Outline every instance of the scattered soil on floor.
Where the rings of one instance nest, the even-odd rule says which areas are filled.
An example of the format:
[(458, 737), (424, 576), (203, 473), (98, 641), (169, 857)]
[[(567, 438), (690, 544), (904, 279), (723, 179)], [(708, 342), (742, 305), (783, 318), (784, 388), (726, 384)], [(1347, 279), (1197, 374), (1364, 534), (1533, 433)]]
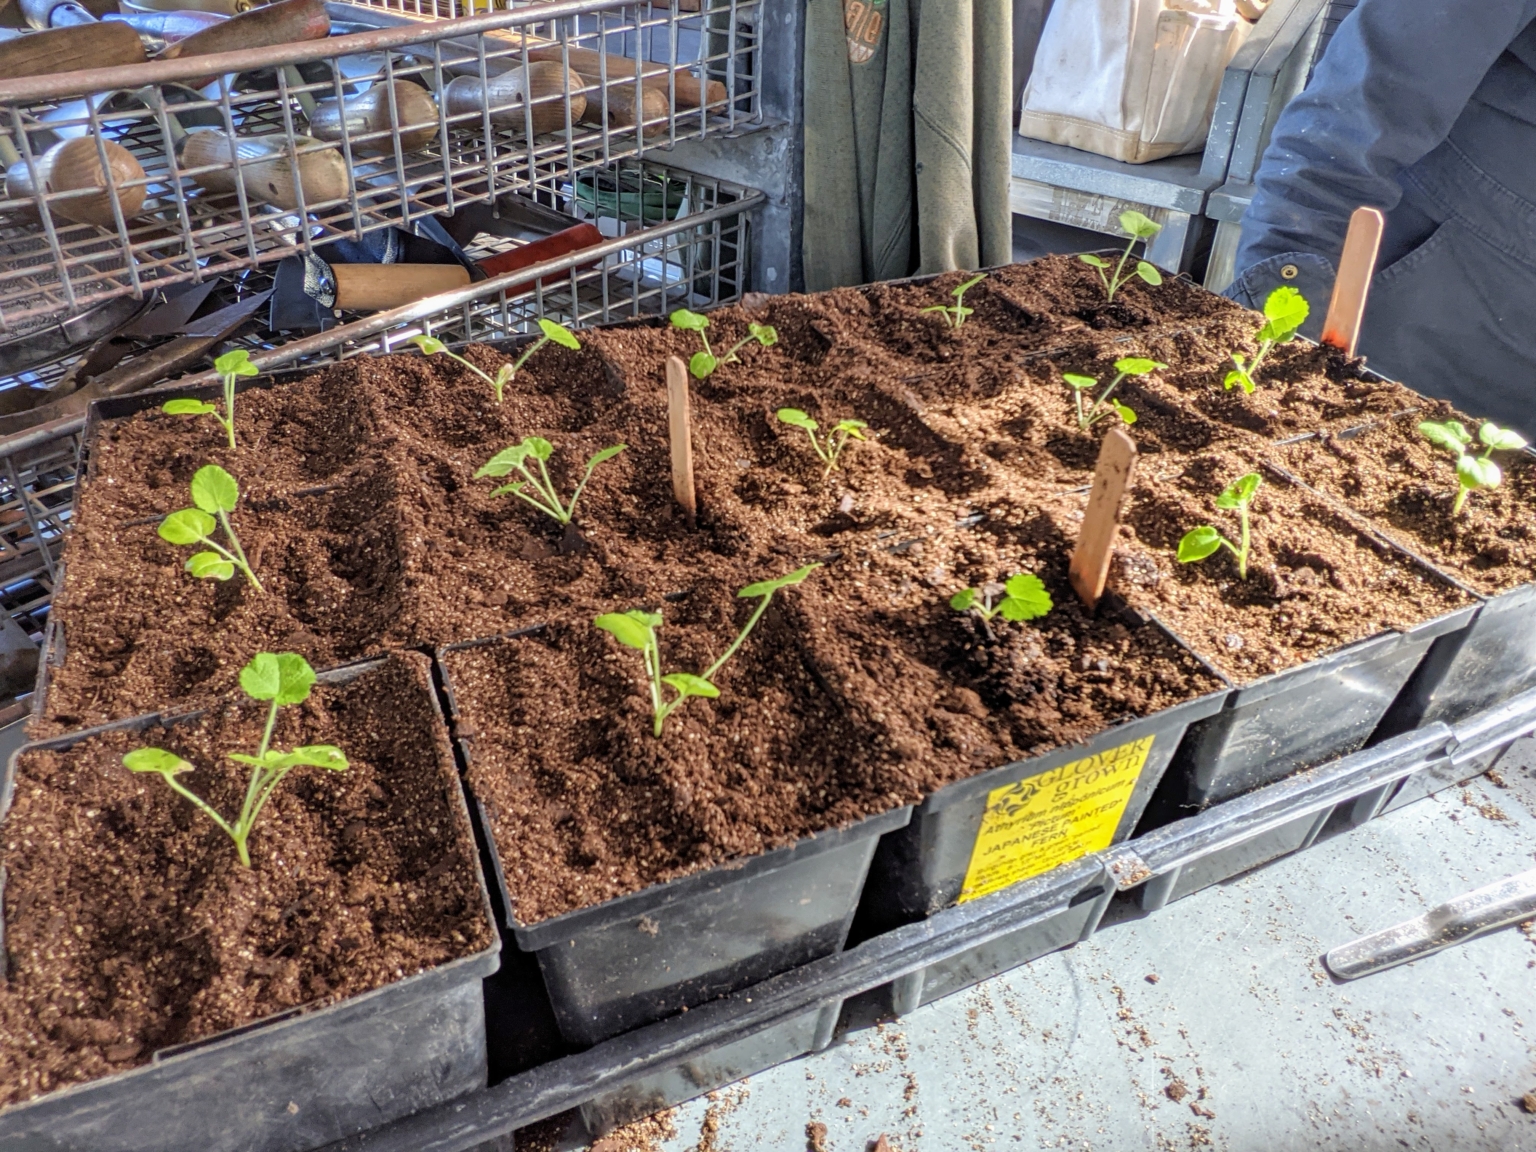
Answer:
[(273, 795), (250, 840), (253, 868), (240, 867), (230, 838), (156, 777), (129, 772), (122, 754), (146, 745), (164, 747), (196, 766), (181, 781), (225, 815), (238, 810), (248, 777), (226, 754), (259, 745), (267, 708), (249, 700), (166, 727), (96, 734), (67, 750), (28, 752), (18, 763), (15, 799), (0, 836), (8, 972), (0, 996), (0, 1096), (6, 1104), (145, 1064), (156, 1049), (187, 1043), (296, 1007), (311, 1011), (490, 946), (494, 936), (478, 885), (475, 850), (444, 729), (434, 719), (428, 659), (406, 653), (342, 686), (315, 688), (309, 702), (280, 711), (273, 746), (333, 742), (351, 762), (345, 773), (296, 768)]

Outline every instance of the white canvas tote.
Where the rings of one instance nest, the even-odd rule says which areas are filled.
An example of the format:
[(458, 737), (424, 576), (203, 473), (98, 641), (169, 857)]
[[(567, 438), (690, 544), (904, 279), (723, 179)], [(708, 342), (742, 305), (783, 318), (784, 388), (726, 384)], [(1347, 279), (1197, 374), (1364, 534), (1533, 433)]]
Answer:
[(1024, 136), (1070, 146), (1133, 164), (1203, 149), (1222, 73), (1252, 26), (1237, 11), (1232, 0), (1055, 0), (1043, 31), (1024, 98), (1018, 131)]

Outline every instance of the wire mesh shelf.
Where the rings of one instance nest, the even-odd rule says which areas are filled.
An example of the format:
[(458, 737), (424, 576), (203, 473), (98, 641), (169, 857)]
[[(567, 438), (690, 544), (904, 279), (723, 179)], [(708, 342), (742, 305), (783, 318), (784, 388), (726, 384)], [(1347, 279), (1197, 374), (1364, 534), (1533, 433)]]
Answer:
[(536, 195), (683, 140), (749, 128), (761, 121), (756, 58), (757, 0), (701, 0), (702, 11), (620, 0), (566, 0), (463, 16), (457, 0), (435, 0), (456, 18), (432, 20), (434, 5), (398, 5), (329, 4), (329, 39), (0, 82), (0, 156), (8, 165), (0, 209), (0, 362), (14, 362), (38, 328), (122, 297), (138, 298), (171, 285), (240, 273), (340, 239), (356, 240), (515, 193)]

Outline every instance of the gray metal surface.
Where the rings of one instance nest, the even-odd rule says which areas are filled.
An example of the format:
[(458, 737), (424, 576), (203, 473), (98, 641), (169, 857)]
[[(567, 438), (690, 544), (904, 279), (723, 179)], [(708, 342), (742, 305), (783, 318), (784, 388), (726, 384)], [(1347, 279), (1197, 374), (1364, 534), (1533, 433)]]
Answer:
[[(1511, 928), (1364, 981), (1336, 985), (1320, 964), (1327, 945), (1426, 909), (1450, 896), (1529, 866), (1536, 847), (1536, 769), (1506, 770), (1503, 788), (1481, 779), (1396, 812), (1143, 919), (1121, 901), (1092, 940), (918, 1010), (898, 1023), (852, 1033), (846, 1042), (670, 1112), (675, 1137), (645, 1146), (670, 1152), (805, 1149), (808, 1123), (825, 1123), (827, 1152), (862, 1152), (883, 1132), (893, 1152), (935, 1149), (1215, 1150), (1279, 1152), (1409, 1149), (1502, 1152), (1536, 1149), (1536, 1117), (1521, 1110), (1520, 1097), (1536, 1089), (1536, 1007), (1531, 994), (1536, 938)], [(571, 1134), (559, 1146), (579, 1149), (585, 1142)]]
[(1014, 135), (1012, 151), (1012, 176), (1064, 188), (1193, 214), (1201, 211), (1206, 193), (1221, 181), (1201, 173), (1201, 155), (1176, 156), (1143, 164), (1130, 164), (1065, 146)]

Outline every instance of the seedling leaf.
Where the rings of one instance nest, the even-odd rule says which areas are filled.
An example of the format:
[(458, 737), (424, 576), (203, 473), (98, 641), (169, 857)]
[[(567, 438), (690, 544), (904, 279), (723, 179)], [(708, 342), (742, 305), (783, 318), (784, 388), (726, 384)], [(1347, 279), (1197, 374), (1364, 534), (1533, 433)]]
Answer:
[(801, 410), (793, 408), (782, 408), (776, 411), (777, 419), (784, 423), (811, 431), (815, 431), (819, 426), (817, 422)]
[(749, 322), (748, 328), (751, 335), (762, 347), (770, 347), (776, 345), (779, 338), (774, 326)]
[(662, 683), (669, 685), (678, 691), (680, 699), (691, 697), (717, 698), (720, 694), (718, 689), (709, 681), (696, 675), (684, 673), (675, 673), (662, 676)]
[(182, 398), (168, 401), (162, 407), (162, 411), (167, 414), (174, 415), (198, 415), (218, 412), (217, 405), (190, 398)]
[(308, 745), (297, 747), (283, 757), (287, 767), (300, 766), (310, 766), (335, 771), (343, 771), (349, 768), (349, 762), (340, 748), (328, 745)]
[(1098, 382), (1098, 378), (1075, 374), (1063, 373), (1063, 380), (1071, 387), (1078, 390), (1087, 389), (1096, 386)]
[(677, 309), (669, 317), (671, 325), (680, 329), (702, 332), (709, 326), (709, 319), (705, 316), (686, 309)]
[(234, 510), (239, 500), (239, 489), (235, 480), (224, 468), (211, 464), (202, 467), (194, 475), (190, 486), (193, 503), (206, 513), (227, 513)]
[(155, 747), (142, 747), (129, 752), (122, 757), (123, 764), (134, 772), (151, 772), (171, 776), (194, 770), (194, 765), (166, 750)]
[(976, 600), (976, 589), (968, 587), (957, 593), (950, 599), (949, 604), (952, 609), (963, 612), (971, 608)]
[(1115, 362), (1114, 367), (1117, 372), (1126, 376), (1140, 376), (1150, 374), (1151, 372), (1167, 368), (1166, 364), (1147, 358), (1137, 357), (1121, 358)]
[(1097, 255), (1084, 253), (1086, 254), (1079, 254), (1078, 258), (1084, 263), (1099, 269), (1106, 269), (1110, 266), (1107, 261)]
[(233, 576), (235, 569), (234, 564), (215, 552), (204, 551), (195, 554), (188, 559), (185, 566), (187, 571), (197, 578), (210, 578), (225, 581)]
[(1200, 561), (1214, 554), (1221, 546), (1222, 538), (1219, 532), (1212, 526), (1207, 525), (1195, 528), (1189, 532), (1180, 540), (1177, 557), (1179, 562), (1184, 563)]
[(1250, 473), (1241, 477), (1226, 488), (1217, 498), (1216, 505), (1219, 509), (1228, 510), (1239, 508), (1250, 503), (1261, 483), (1261, 476), (1257, 473)]
[(171, 513), (161, 523), (158, 529), (159, 536), (171, 544), (186, 545), (199, 543), (216, 529), (217, 523), (213, 517), (201, 509), (191, 508)]
[(1456, 469), (1459, 482), (1463, 488), (1493, 488), (1499, 486), (1503, 477), (1499, 466), (1491, 460), (1467, 454), (1458, 459)]
[(709, 376), (718, 366), (719, 362), (713, 354), (707, 351), (699, 351), (692, 355), (689, 362), (689, 370), (691, 375), (698, 379), (703, 379)]
[(1418, 425), (1419, 432), (1437, 446), (1458, 455), (1462, 454), (1471, 442), (1471, 436), (1459, 421), (1449, 421), (1440, 423), (1425, 421)]
[(1526, 439), (1512, 430), (1502, 429), (1490, 422), (1484, 422), (1479, 429), (1479, 438), (1490, 451), (1514, 451), (1526, 446)]
[(862, 441), (867, 441), (867, 437), (863, 434), (862, 430), (868, 427), (867, 423), (856, 419), (843, 419), (833, 429), (833, 433), (842, 433)]
[(625, 645), (643, 651), (648, 647), (652, 635), (651, 628), (655, 626), (636, 618), (638, 614), (632, 613), (609, 613), (598, 616), (594, 621), (596, 627), (608, 632)]
[(270, 701), (276, 699), (282, 687), (281, 667), (276, 654), (263, 652), (256, 654), (241, 670), (239, 678), (242, 690), (253, 699)]
[(231, 350), (215, 359), (213, 368), (222, 376), (256, 376), (260, 371), (250, 360), (248, 351), (244, 348)]
[(447, 347), (445, 343), (438, 339), (429, 335), (418, 335), (410, 338), (408, 342), (419, 348), (424, 354), (429, 355), (446, 351)]
[(1136, 210), (1126, 210), (1119, 215), (1119, 222), (1122, 230), (1135, 238), (1145, 240), (1154, 237), (1162, 230), (1162, 226)]
[(1136, 413), (1130, 408), (1117, 400), (1112, 400), (1111, 402), (1116, 412), (1126, 425), (1134, 425), (1138, 418)]
[(774, 592), (785, 587), (801, 584), (815, 569), (821, 567), (821, 563), (811, 563), (787, 574), (770, 580), (754, 583), (738, 591), (738, 598), (751, 598), (771, 595)]
[(1146, 283), (1153, 286), (1160, 286), (1163, 281), (1160, 271), (1148, 261), (1142, 260), (1137, 262), (1136, 271), (1137, 275)]
[(497, 477), (507, 475), (521, 464), (530, 454), (530, 449), (525, 441), (501, 450), (474, 473), (474, 478)]
[(1036, 575), (1024, 573), (1011, 576), (1005, 584), (1006, 597), (1000, 605), (1001, 612), (1005, 619), (1016, 621), (1033, 619), (1047, 614), (1054, 607), (1052, 599), (1041, 580)]
[(571, 331), (563, 325), (545, 318), (539, 318), (538, 324), (544, 336), (553, 342), (569, 349), (576, 350), (582, 346)]
[(607, 447), (598, 451), (588, 460), (587, 465), (588, 470), (616, 456), (626, 449), (626, 445), (620, 444)]
[(1273, 290), (1265, 300), (1263, 311), (1267, 321), (1256, 337), (1261, 342), (1284, 342), (1290, 340), (1308, 317), (1310, 310), (1308, 302), (1297, 289), (1289, 286), (1280, 286)]

